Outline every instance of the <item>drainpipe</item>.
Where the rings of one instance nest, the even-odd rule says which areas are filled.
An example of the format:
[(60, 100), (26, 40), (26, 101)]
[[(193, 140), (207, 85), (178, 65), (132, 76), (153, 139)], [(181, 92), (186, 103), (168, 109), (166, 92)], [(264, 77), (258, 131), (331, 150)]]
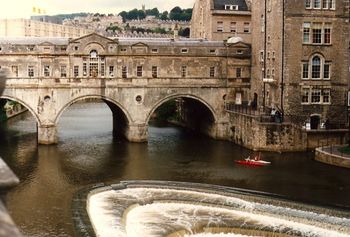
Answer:
[[(263, 80), (266, 76), (266, 63), (267, 55), (266, 57), (267, 43), (267, 32), (266, 34), (267, 28), (267, 2), (268, 1), (264, 0), (264, 56), (263, 73)], [(266, 102), (266, 84), (267, 83), (263, 82), (263, 109), (265, 112)]]
[(282, 114), (282, 121), (284, 121), (284, 73), (285, 57), (284, 59), (285, 53), (285, 0), (283, 0), (282, 3), (282, 63), (281, 68), (282, 66), (281, 73), (281, 91), (280, 106)]

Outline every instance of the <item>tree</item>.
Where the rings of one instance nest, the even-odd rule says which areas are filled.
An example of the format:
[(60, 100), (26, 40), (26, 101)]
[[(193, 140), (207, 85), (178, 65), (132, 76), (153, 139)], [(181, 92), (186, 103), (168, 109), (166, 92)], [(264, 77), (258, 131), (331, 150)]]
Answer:
[(122, 17), (123, 18), (123, 22), (125, 22), (127, 18), (128, 13), (125, 11), (123, 11), (118, 14), (118, 15)]
[(150, 9), (146, 10), (146, 15), (149, 16), (154, 16), (159, 17), (160, 12), (159, 11), (157, 8), (152, 8), (154, 9)]
[(181, 8), (177, 6), (178, 7), (174, 7), (170, 12), (169, 17), (171, 20), (181, 20), (182, 10)]
[(163, 20), (168, 20), (169, 18), (168, 17), (168, 13), (169, 15), (168, 11), (164, 11), (160, 16), (160, 19)]

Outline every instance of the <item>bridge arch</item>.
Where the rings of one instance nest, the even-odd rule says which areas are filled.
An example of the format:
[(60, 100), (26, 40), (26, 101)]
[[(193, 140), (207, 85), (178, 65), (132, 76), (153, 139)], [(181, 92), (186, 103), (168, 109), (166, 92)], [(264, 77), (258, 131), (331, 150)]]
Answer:
[(128, 123), (132, 123), (132, 120), (130, 115), (128, 112), (121, 104), (114, 100), (105, 96), (101, 95), (86, 95), (82, 96), (75, 98), (67, 103), (63, 106), (62, 107), (57, 114), (56, 118), (55, 119), (55, 124), (58, 124), (60, 118), (63, 113), (68, 107), (77, 102), (80, 101), (87, 99), (100, 99), (105, 102), (112, 111), (113, 112), (114, 112), (113, 109), (117, 109), (117, 108), (122, 112), (126, 119)]
[(32, 114), (35, 119), (38, 126), (42, 125), (41, 124), (41, 121), (38, 115), (32, 107), (24, 101), (16, 97), (6, 95), (2, 95), (1, 94), (0, 99), (5, 99), (14, 101), (19, 103), (24, 106), (24, 107), (28, 109), (28, 111)]
[(163, 98), (155, 103), (147, 116), (146, 120), (146, 124), (148, 124), (150, 120), (153, 113), (164, 103), (173, 99), (182, 98), (186, 98), (194, 100), (200, 103), (206, 107), (211, 113), (211, 116), (212, 114), (214, 121), (212, 122), (216, 122), (218, 120), (215, 111), (211, 105), (205, 100), (197, 96), (189, 94), (176, 94), (168, 96), (164, 98)]

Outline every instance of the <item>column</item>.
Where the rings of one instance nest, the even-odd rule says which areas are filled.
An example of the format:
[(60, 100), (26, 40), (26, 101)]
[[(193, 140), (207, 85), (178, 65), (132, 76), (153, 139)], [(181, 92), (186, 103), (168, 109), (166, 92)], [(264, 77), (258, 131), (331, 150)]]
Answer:
[(131, 125), (129, 124), (125, 132), (125, 136), (128, 141), (132, 142), (136, 142), (140, 143), (143, 142), (147, 142), (148, 138), (148, 125), (144, 124), (133, 124)]
[(41, 144), (48, 145), (53, 144), (57, 144), (58, 142), (57, 133), (57, 129), (56, 125), (40, 125), (42, 126), (38, 126), (37, 131), (38, 129), (37, 135), (38, 133), (38, 143)]

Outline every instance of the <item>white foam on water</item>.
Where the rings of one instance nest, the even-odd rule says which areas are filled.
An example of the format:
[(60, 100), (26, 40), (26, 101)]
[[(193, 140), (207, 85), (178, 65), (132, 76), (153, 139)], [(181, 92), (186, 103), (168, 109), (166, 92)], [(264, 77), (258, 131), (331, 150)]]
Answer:
[[(349, 219), (284, 207), (246, 201), (240, 198), (216, 194), (185, 190), (150, 188), (130, 188), (126, 189), (106, 191), (89, 195), (87, 209), (97, 236), (102, 237), (119, 236), (117, 237), (162, 236), (182, 230), (189, 236), (200, 237), (215, 237), (219, 236), (228, 237), (239, 237), (248, 235), (228, 233), (217, 234), (211, 233), (195, 233), (199, 227), (226, 227), (233, 223), (240, 223), (242, 228), (253, 225), (259, 228), (267, 227), (278, 232), (295, 233), (299, 232), (306, 237), (350, 237), (350, 232), (337, 231), (350, 226)], [(127, 207), (133, 204), (141, 203), (122, 213), (118, 210), (113, 210), (113, 200), (128, 203)]]

